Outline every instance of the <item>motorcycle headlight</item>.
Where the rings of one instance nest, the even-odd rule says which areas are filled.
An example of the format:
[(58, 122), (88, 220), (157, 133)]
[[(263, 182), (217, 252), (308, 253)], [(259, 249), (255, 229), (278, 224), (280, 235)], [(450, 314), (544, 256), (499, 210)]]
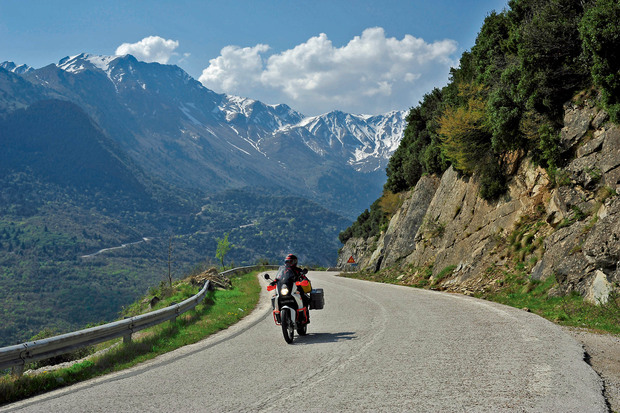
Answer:
[(288, 287), (285, 285), (283, 286), (282, 287), (280, 291), (282, 295), (288, 295), (289, 291)]

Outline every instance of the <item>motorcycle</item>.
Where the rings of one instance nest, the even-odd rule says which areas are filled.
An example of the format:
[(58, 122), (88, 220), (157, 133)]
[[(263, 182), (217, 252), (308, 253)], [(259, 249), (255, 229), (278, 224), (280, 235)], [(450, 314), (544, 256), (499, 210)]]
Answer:
[[(276, 324), (281, 326), (283, 335), (286, 342), (290, 344), (293, 342), (295, 329), (300, 336), (305, 336), (307, 333), (307, 326), (309, 323), (309, 312), (312, 301), (308, 299), (309, 303), (305, 305), (301, 294), (306, 294), (303, 289), (308, 289), (310, 285), (308, 280), (297, 280), (297, 275), (293, 269), (289, 267), (280, 267), (275, 280), (271, 281), (267, 288), (268, 291), (274, 291), (272, 298), (273, 317)], [(269, 274), (265, 274), (264, 279), (270, 280)], [(303, 273), (308, 273), (304, 268)]]

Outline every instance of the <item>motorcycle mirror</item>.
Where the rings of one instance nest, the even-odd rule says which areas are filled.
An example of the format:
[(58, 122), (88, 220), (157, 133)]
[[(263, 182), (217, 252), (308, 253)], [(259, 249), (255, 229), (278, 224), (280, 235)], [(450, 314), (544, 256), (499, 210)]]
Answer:
[(308, 269), (304, 268), (302, 271), (303, 274), (307, 274), (308, 273)]
[(267, 273), (264, 274), (264, 279), (269, 280), (270, 278), (269, 274)]

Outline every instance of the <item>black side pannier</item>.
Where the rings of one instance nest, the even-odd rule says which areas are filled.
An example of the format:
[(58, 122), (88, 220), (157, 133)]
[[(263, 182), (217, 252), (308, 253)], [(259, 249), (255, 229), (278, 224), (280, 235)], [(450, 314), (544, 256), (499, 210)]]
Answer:
[(317, 289), (312, 289), (311, 292), (311, 298), (310, 309), (319, 310), (324, 308), (324, 295), (322, 287)]

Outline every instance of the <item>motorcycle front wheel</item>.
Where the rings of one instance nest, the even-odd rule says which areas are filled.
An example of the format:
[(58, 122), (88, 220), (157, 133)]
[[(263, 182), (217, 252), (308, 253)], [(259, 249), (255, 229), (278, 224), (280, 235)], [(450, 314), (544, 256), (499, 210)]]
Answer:
[(285, 341), (290, 345), (293, 341), (294, 337), (294, 333), (295, 327), (288, 310), (281, 312), (281, 322), (282, 330)]

